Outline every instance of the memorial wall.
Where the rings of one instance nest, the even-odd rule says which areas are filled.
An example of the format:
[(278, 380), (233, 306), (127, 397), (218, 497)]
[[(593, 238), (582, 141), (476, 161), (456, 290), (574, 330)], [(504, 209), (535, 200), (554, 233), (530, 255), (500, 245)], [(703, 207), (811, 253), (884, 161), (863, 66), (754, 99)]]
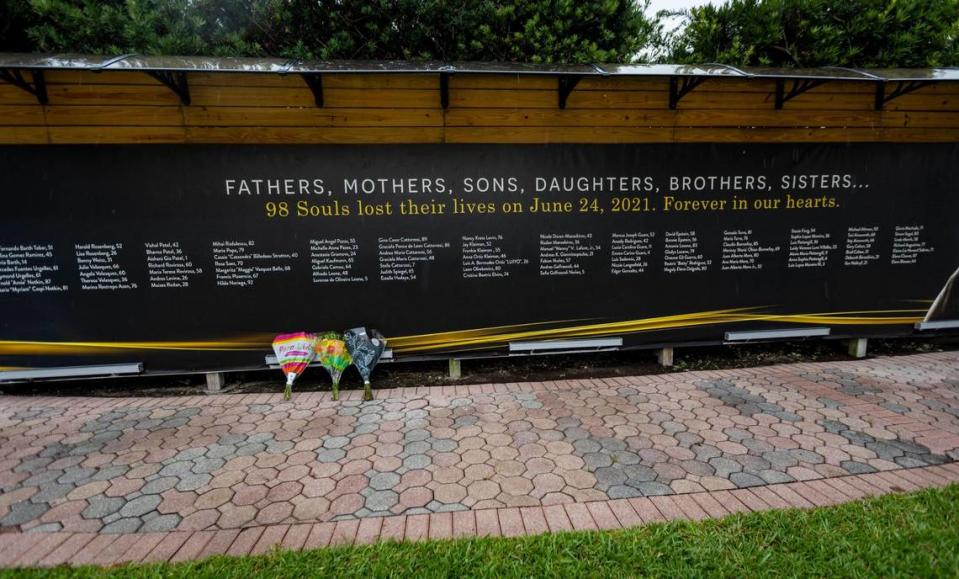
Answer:
[[(722, 342), (727, 331), (807, 327), (828, 328), (832, 336), (912, 335), (916, 322), (954, 317), (957, 295), (948, 282), (959, 268), (959, 127), (952, 94), (934, 85), (930, 96), (873, 112), (870, 90), (852, 82), (803, 94), (821, 107), (782, 111), (749, 110), (748, 102), (769, 102), (768, 86), (713, 79), (688, 95), (690, 110), (666, 111), (648, 79), (605, 87), (588, 78), (565, 111), (550, 109), (537, 93), (556, 94), (542, 79), (475, 77), (454, 83), (450, 108), (442, 109), (419, 76), (328, 83), (328, 109), (271, 102), (266, 96), (303, 92), (269, 76), (247, 87), (200, 72), (191, 107), (137, 96), (165, 91), (128, 72), (95, 77), (63, 72), (50, 80), (51, 92), (66, 101), (41, 107), (0, 89), (0, 106), (20, 117), (4, 134), (0, 155), (0, 369), (142, 362), (146, 373), (262, 367), (273, 335), (297, 330), (320, 331), (366, 325), (384, 332), (396, 357), (502, 355), (512, 341), (618, 337), (626, 347)], [(361, 86), (368, 94), (354, 101), (335, 101)], [(401, 118), (417, 126), (391, 126)], [(305, 126), (283, 125), (298, 117)]]

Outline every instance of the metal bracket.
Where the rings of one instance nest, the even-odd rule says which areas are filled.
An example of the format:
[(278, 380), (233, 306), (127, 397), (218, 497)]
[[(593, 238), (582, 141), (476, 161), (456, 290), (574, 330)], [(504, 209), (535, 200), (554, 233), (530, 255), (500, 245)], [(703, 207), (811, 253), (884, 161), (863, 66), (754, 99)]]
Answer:
[(578, 75), (562, 75), (558, 77), (558, 105), (560, 109), (565, 109), (567, 102), (569, 96), (581, 79), (582, 77)]
[(776, 97), (775, 106), (776, 110), (781, 110), (786, 102), (802, 94), (827, 82), (825, 79), (798, 79), (792, 80), (792, 86), (788, 92), (785, 91), (785, 79), (777, 79), (776, 84)]
[(143, 362), (124, 363), (89, 366), (33, 368), (20, 370), (0, 371), (0, 383), (7, 382), (29, 381), (39, 379), (57, 379), (128, 375), (141, 374), (143, 370)]
[(315, 105), (320, 108), (324, 107), (324, 96), (323, 89), (322, 74), (316, 73), (303, 73), (301, 76), (314, 95)]
[(608, 338), (589, 338), (549, 340), (509, 342), (508, 346), (511, 353), (518, 352), (565, 351), (590, 351), (608, 349), (617, 349), (623, 346), (623, 337), (610, 337)]
[(180, 71), (145, 71), (148, 75), (157, 80), (166, 86), (178, 96), (183, 105), (191, 105), (191, 100), (187, 77), (187, 73)]
[(675, 110), (680, 100), (690, 92), (705, 81), (706, 77), (685, 76), (683, 77), (671, 76), (669, 80), (669, 109)]
[(440, 72), (440, 94), (441, 106), (445, 111), (449, 106), (449, 79), (450, 73), (444, 72)]
[(1, 79), (35, 96), (41, 105), (48, 105), (48, 97), (44, 75), (42, 70), (35, 69), (31, 69), (32, 85), (24, 76), (21, 69), (0, 69), (0, 79)]
[(727, 343), (754, 340), (768, 340), (792, 338), (822, 337), (830, 335), (831, 329), (827, 327), (814, 327), (810, 328), (794, 328), (746, 331), (733, 331), (724, 333), (724, 341)]
[(901, 96), (919, 89), (931, 84), (931, 81), (917, 81), (899, 81), (895, 83), (896, 85), (892, 92), (887, 95), (886, 90), (887, 82), (883, 81), (878, 82), (876, 86), (875, 101), (875, 110), (881, 111), (886, 103)]

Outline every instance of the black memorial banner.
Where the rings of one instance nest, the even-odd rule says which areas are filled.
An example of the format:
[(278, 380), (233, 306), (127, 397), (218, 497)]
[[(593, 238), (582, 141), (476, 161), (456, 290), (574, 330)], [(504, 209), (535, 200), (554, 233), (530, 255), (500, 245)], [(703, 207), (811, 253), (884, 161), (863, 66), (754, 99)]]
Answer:
[(959, 265), (959, 145), (955, 144), (872, 144), (441, 145), (233, 146), (0, 146), (0, 369), (143, 361), (147, 373), (261, 367), (274, 334), (371, 326), (384, 332), (396, 356), (505, 352), (509, 342), (607, 336), (623, 337), (625, 347), (722, 340), (725, 331), (769, 328), (830, 327), (834, 335), (912, 334), (915, 322), (936, 317), (932, 301), (944, 316), (957, 312), (956, 293), (945, 285)]

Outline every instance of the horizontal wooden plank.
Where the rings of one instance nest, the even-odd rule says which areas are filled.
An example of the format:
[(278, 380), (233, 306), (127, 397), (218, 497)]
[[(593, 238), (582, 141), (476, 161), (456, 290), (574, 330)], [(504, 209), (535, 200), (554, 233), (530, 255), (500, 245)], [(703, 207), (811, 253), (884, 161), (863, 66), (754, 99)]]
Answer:
[(959, 127), (959, 112), (921, 111), (891, 111), (887, 109), (883, 111), (883, 118), (887, 118), (891, 120), (883, 125), (889, 127), (898, 126), (907, 128), (911, 127), (918, 128), (950, 128)]
[(802, 128), (761, 128), (717, 127), (690, 129), (667, 127), (446, 127), (403, 128), (399, 127), (185, 127), (126, 127), (53, 126), (49, 127), (8, 127), (0, 132), (0, 143), (39, 143), (175, 143), (179, 142), (220, 143), (436, 143), (444, 142), (509, 143), (636, 143), (685, 142), (959, 142), (959, 128), (908, 129), (891, 127), (830, 129)]
[(676, 142), (950, 142), (959, 141), (959, 129), (909, 129), (880, 127), (878, 128), (843, 128), (839, 129), (801, 128), (723, 128), (696, 130), (676, 131)]
[[(51, 104), (136, 106), (141, 105), (180, 105), (179, 97), (163, 85), (50, 85), (48, 89)], [(314, 94), (304, 85), (299, 88), (192, 86), (190, 90), (192, 106), (231, 106), (288, 107), (292, 106), (309, 107), (315, 106)], [(333, 108), (439, 108), (440, 99), (439, 90), (412, 89), (400, 90), (346, 89), (324, 88), (324, 105)], [(9, 103), (0, 97), (0, 104), (30, 104), (30, 99), (14, 94), (18, 98)]]
[(859, 127), (881, 126), (889, 123), (893, 126), (905, 126), (904, 113), (881, 113), (874, 111), (859, 111), (843, 112), (752, 109), (748, 110), (648, 110), (556, 109), (451, 109), (447, 114), (447, 126), (650, 126), (708, 127), (721, 126), (836, 127), (854, 126)]
[(452, 91), (471, 89), (509, 90), (556, 90), (558, 83), (557, 77), (545, 75), (471, 74), (452, 74), (449, 78), (449, 86)]
[(107, 128), (114, 126), (183, 126), (183, 113), (181, 107), (175, 106), (120, 106), (98, 105), (52, 105), (45, 108), (47, 112), (46, 119), (47, 124), (54, 126), (103, 126)]
[[(438, 89), (439, 83), (438, 74), (391, 74), (387, 73), (367, 74), (357, 74), (325, 73), (323, 77), (324, 84), (332, 88), (428, 89)], [(301, 88), (306, 85), (300, 74), (221, 72), (189, 72), (187, 77), (190, 86), (254, 87), (261, 88)], [(145, 85), (161, 85), (158, 81), (143, 71), (109, 71), (97, 72), (74, 70), (52, 70), (44, 72), (48, 84), (67, 84), (124, 85), (128, 84)]]
[(959, 127), (959, 112), (913, 112), (864, 110), (860, 111), (832, 111), (798, 110), (788, 108), (783, 110), (765, 109), (727, 110), (648, 110), (554, 109), (450, 109), (447, 113), (446, 126), (624, 126), (729, 127), (915, 127), (920, 128)]
[[(611, 76), (609, 77), (585, 77), (576, 86), (576, 90), (613, 90), (668, 91), (669, 83), (668, 77), (629, 77)], [(695, 90), (705, 90), (710, 92), (733, 93), (755, 93), (776, 94), (776, 80), (763, 78), (707, 77)], [(830, 93), (847, 94), (874, 94), (874, 86), (873, 82), (833, 81), (824, 84), (812, 90)], [(791, 81), (787, 80), (785, 86), (787, 92), (791, 86)]]
[[(250, 127), (261, 126), (320, 127), (439, 127), (444, 125), (444, 114), (433, 109), (342, 109), (307, 107), (188, 107), (68, 105), (11, 105), (0, 107), (0, 126), (103, 126), (106, 131), (112, 126), (193, 126)], [(764, 110), (684, 110), (520, 109), (451, 109), (446, 113), (445, 124), (452, 127), (543, 126), (566, 127), (600, 126), (651, 127), (894, 127), (938, 128), (959, 127), (959, 112), (846, 111)]]
[(303, 79), (299, 75), (289, 74), (255, 73), (229, 73), (197, 72), (188, 74), (188, 83), (192, 86), (218, 86), (272, 88), (302, 88), (306, 86)]
[(556, 143), (603, 143), (636, 142), (649, 143), (672, 142), (674, 129), (668, 127), (658, 128), (635, 127), (471, 127), (446, 127), (446, 143), (533, 143), (537, 144)]
[(142, 71), (107, 71), (97, 72), (78, 70), (49, 70), (44, 72), (47, 84), (63, 84), (126, 85), (130, 84), (139, 85), (149, 85), (162, 86), (157, 80)]
[(38, 104), (33, 104), (29, 105), (0, 105), (0, 126), (42, 126), (46, 124), (44, 113), (44, 107)]
[(259, 126), (374, 127), (382, 126), (411, 127), (425, 126), (438, 127), (443, 125), (443, 113), (436, 109), (403, 109), (304, 107), (198, 107), (192, 106), (183, 108), (186, 124), (193, 126)]
[[(293, 106), (308, 107), (316, 106), (313, 93), (305, 86), (296, 89), (241, 87), (196, 86), (191, 89), (192, 104), (198, 106), (232, 106), (289, 107)], [(421, 90), (415, 89), (401, 90), (345, 89), (323, 88), (324, 107), (335, 108), (440, 108), (440, 96), (438, 90)]]
[(32, 94), (16, 86), (0, 81), (0, 105), (35, 105), (39, 104), (38, 99)]
[[(506, 90), (470, 89), (450, 92), (450, 106), (468, 108), (558, 108), (558, 95), (557, 91), (533, 90)], [(665, 109), (668, 105), (668, 93), (663, 91), (657, 92), (607, 91), (574, 91), (569, 96), (566, 104), (569, 109), (582, 108), (649, 109), (660, 108)]]
[[(450, 92), (451, 107), (480, 108), (558, 108), (558, 92), (553, 90), (462, 89)], [(669, 91), (580, 90), (576, 88), (568, 97), (567, 108), (632, 109), (668, 109)], [(726, 109), (775, 108), (775, 92), (727, 92), (707, 90), (701, 86), (684, 96), (677, 107), (684, 109)], [(874, 95), (868, 92), (850, 93), (836, 93), (818, 92), (814, 89), (787, 102), (786, 107), (813, 110), (868, 110), (874, 108)], [(944, 102), (948, 97), (918, 97), (934, 102)]]
[(48, 135), (47, 127), (28, 126), (22, 127), (12, 126), (0, 128), (0, 144), (45, 144), (49, 142)]
[(889, 110), (900, 111), (959, 111), (959, 95), (931, 94), (926, 94), (916, 91), (916, 92), (903, 95), (886, 103), (885, 108)]
[[(324, 88), (337, 89), (359, 89), (406, 90), (410, 89), (429, 90), (439, 90), (439, 74), (400, 74), (380, 73), (372, 74), (322, 73), (322, 81)], [(191, 85), (202, 86), (281, 88), (301, 88), (306, 86), (303, 77), (297, 73), (281, 75), (277, 74), (247, 73), (192, 73), (187, 77)]]
[[(515, 75), (455, 74), (450, 77), (450, 90), (481, 89), (504, 90), (557, 90), (558, 80), (557, 75)], [(575, 91), (647, 91), (654, 92), (669, 91), (669, 77), (617, 76), (584, 76), (575, 86)], [(761, 78), (709, 77), (699, 86), (703, 89), (714, 92), (732, 93), (741, 92), (774, 94), (776, 89), (776, 80)], [(871, 81), (832, 81), (813, 90), (831, 93), (850, 94), (874, 94), (875, 86)], [(952, 92), (959, 91), (959, 86), (952, 85)], [(786, 86), (787, 91), (791, 85), (788, 80)]]
[(37, 106), (0, 106), (0, 127), (4, 123), (12, 125), (91, 126), (103, 126), (106, 131), (112, 126), (290, 126), (368, 127), (391, 126), (417, 127), (422, 126), (438, 127), (443, 125), (443, 113), (433, 109), (341, 109), (310, 107), (191, 107), (131, 106), (121, 107), (90, 105), (53, 105), (46, 108), (46, 117), (44, 121), (44, 107)]
[(49, 101), (51, 105), (65, 104), (80, 105), (108, 105), (117, 106), (140, 105), (152, 105), (175, 106), (180, 104), (179, 98), (169, 89), (159, 84), (147, 85), (95, 85), (64, 84), (48, 86)]
[(50, 144), (126, 144), (181, 143), (186, 141), (186, 130), (182, 127), (115, 127), (77, 126), (48, 126), (49, 140)]
[(897, 142), (950, 142), (959, 141), (959, 130), (863, 128), (852, 129), (762, 128), (753, 129), (735, 128), (717, 128), (688, 130), (668, 128), (617, 127), (447, 127), (446, 132), (446, 143), (601, 143), (728, 142), (866, 142), (876, 141)]
[(227, 128), (213, 127), (75, 127), (13, 127), (9, 134), (14, 136), (8, 141), (1, 140), (7, 136), (7, 130), (0, 131), (0, 142), (71, 144), (141, 144), (164, 143), (259, 143), (270, 144), (293, 143), (436, 143), (443, 141), (443, 128), (324, 128), (302, 127), (231, 127)]
[(325, 143), (334, 144), (367, 143), (374, 144), (397, 143), (443, 143), (444, 129), (438, 127), (404, 128), (280, 127), (186, 127), (186, 138), (188, 142), (201, 143), (253, 143), (276, 144), (288, 143), (321, 144)]
[[(549, 75), (522, 76), (518, 75), (454, 75), (450, 77), (450, 90), (482, 89), (495, 90), (558, 90), (557, 76)], [(582, 78), (575, 87), (574, 91), (603, 91), (610, 90), (659, 92), (668, 90), (669, 84), (668, 77), (588, 76)], [(694, 90), (711, 92), (732, 93), (741, 92), (775, 94), (776, 84), (775, 79), (759, 78), (712, 77), (707, 79)], [(874, 95), (876, 86), (874, 81), (830, 81), (809, 91), (826, 94), (849, 94)], [(918, 90), (916, 94), (959, 94), (959, 82), (944, 82), (929, 85)], [(785, 90), (790, 90), (792, 81), (786, 79)], [(890, 83), (888, 90), (892, 90), (894, 83)]]

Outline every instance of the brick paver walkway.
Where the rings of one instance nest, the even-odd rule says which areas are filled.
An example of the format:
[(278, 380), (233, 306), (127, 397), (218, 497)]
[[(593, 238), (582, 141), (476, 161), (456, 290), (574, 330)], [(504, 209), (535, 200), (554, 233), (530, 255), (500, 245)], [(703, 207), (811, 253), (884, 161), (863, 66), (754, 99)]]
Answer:
[(324, 393), (295, 394), (290, 403), (273, 394), (121, 399), (0, 397), (0, 565), (12, 565), (190, 559), (214, 553), (262, 552), (275, 544), (298, 548), (390, 538), (416, 539), (628, 526), (659, 519), (716, 517), (741, 510), (829, 504), (893, 490), (906, 490), (959, 480), (959, 369), (959, 352), (856, 361), (624, 378), (377, 391), (377, 401), (363, 403), (353, 391), (335, 403)]

